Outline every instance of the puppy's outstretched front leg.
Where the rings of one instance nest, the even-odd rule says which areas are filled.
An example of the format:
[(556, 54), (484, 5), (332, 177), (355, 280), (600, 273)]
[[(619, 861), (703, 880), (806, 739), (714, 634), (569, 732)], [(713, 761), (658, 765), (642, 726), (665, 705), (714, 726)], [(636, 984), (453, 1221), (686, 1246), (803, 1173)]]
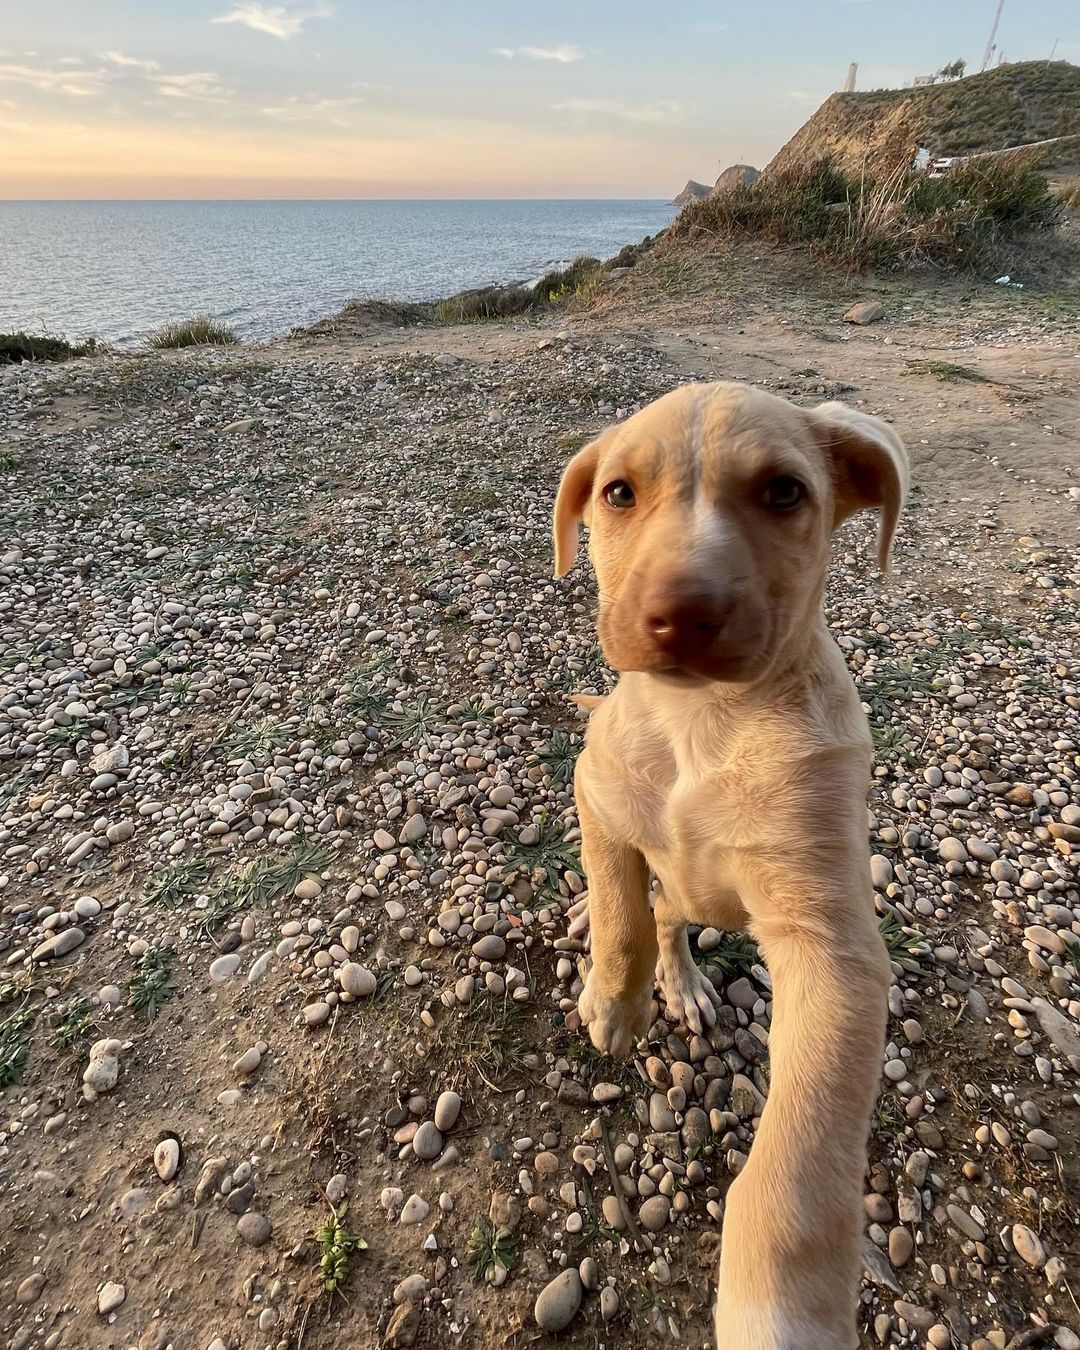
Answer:
[(589, 907), (592, 962), (577, 1008), (597, 1050), (623, 1058), (650, 1026), (653, 982), (657, 951), (656, 929), (648, 901), (648, 871), (642, 854), (607, 831), (588, 808), (579, 770), (576, 792), (580, 821), (588, 863)]
[(813, 846), (803, 854), (800, 868), (779, 859), (748, 868), (743, 898), (773, 981), (774, 997), (770, 1042), (771, 1089), (747, 1166), (727, 1191), (716, 1316), (717, 1346), (726, 1350), (854, 1350), (863, 1189), (870, 1112), (878, 1089), (886, 1020), (889, 962), (873, 911), (866, 850), (846, 849), (826, 860)]

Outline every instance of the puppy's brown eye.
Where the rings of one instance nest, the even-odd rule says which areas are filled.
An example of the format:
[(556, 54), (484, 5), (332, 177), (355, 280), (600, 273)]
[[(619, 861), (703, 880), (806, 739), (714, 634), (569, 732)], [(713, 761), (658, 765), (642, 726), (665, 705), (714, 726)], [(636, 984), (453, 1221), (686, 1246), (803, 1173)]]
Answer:
[(803, 500), (807, 491), (801, 481), (791, 476), (783, 475), (772, 479), (765, 490), (765, 503), (769, 508), (779, 511), (791, 510)]
[(622, 480), (618, 480), (608, 485), (605, 490), (605, 500), (613, 507), (620, 509), (626, 509), (634, 506), (636, 499), (633, 490), (629, 484)]

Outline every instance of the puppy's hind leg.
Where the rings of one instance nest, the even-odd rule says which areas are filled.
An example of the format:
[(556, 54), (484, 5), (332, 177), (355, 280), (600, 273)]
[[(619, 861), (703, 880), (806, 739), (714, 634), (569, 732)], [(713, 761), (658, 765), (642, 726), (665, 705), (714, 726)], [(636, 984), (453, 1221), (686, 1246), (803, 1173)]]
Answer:
[(705, 1028), (713, 1026), (716, 1020), (715, 1009), (720, 1000), (712, 983), (696, 965), (690, 953), (686, 923), (671, 904), (660, 885), (654, 895), (654, 912), (659, 950), (656, 977), (670, 1021), (684, 1024), (694, 1033), (701, 1034)]

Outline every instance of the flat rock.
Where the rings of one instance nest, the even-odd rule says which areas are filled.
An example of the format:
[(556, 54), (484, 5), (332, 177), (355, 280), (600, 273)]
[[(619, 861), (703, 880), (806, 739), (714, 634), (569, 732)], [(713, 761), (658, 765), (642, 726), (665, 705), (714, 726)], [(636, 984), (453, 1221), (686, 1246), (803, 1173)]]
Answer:
[(857, 303), (848, 309), (841, 318), (843, 322), (864, 326), (872, 324), (881, 320), (885, 317), (885, 309), (879, 302), (868, 301)]

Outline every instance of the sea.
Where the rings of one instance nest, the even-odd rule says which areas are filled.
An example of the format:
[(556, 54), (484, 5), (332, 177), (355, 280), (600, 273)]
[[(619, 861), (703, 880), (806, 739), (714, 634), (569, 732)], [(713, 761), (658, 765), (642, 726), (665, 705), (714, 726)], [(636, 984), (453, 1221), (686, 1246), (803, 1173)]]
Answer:
[(676, 208), (657, 200), (151, 201), (12, 201), (0, 202), (0, 332), (25, 330), (77, 339), (94, 336), (120, 348), (134, 347), (164, 321), (207, 314), (230, 325), (245, 340), (267, 339), (332, 314), (352, 299), (429, 300), (475, 286), (532, 280), (583, 253), (602, 258), (665, 227)]

